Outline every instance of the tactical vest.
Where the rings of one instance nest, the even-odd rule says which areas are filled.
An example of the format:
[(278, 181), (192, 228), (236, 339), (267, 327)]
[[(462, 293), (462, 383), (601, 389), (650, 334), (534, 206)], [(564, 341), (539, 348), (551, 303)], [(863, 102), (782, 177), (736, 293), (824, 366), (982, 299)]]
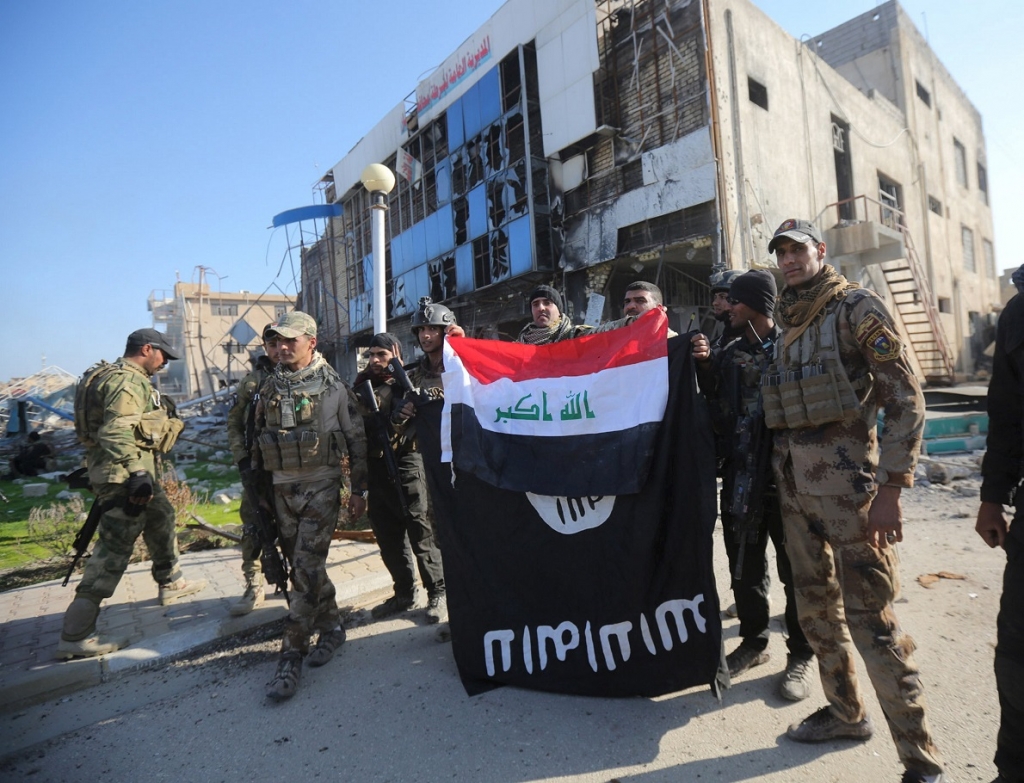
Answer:
[[(98, 446), (95, 436), (104, 423), (104, 408), (98, 392), (101, 384), (115, 372), (123, 370), (120, 365), (102, 360), (86, 370), (76, 387), (74, 402), (74, 420), (76, 436), (81, 443), (89, 448)], [(139, 421), (133, 428), (133, 434), (136, 445), (142, 450), (167, 453), (173, 448), (178, 436), (184, 428), (184, 423), (177, 416), (173, 401), (151, 388), (153, 409), (142, 414)]]
[(862, 407), (858, 394), (874, 382), (870, 372), (851, 380), (841, 359), (838, 329), (838, 311), (842, 308), (841, 304), (817, 319), (788, 348), (778, 344), (776, 361), (768, 367), (761, 381), (765, 421), (769, 429), (796, 429), (852, 420), (858, 416)]
[(271, 387), (269, 393), (260, 395), (265, 417), (265, 428), (259, 435), (255, 444), (264, 469), (269, 471), (292, 470), (340, 464), (341, 457), (345, 450), (343, 432), (320, 432), (322, 399), (337, 385), (341, 383), (340, 377), (325, 361), (321, 368), (309, 378), (295, 383), (280, 375), (272, 375), (263, 388)]

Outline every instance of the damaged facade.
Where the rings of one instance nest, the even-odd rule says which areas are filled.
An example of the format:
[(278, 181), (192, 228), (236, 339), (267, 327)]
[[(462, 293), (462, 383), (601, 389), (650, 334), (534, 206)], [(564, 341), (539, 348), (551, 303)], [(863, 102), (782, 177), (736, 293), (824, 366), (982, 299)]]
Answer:
[(788, 217), (814, 218), (825, 231), (831, 258), (845, 274), (879, 291), (898, 317), (920, 376), (937, 384), (977, 371), (983, 330), (999, 300), (981, 118), (895, 1), (801, 44), (746, 0), (510, 0), (385, 117), (317, 185), (323, 202), (342, 204), (342, 215), (329, 221), (318, 243), (303, 251), (301, 306), (317, 315), (329, 355), (338, 367), (355, 368), (355, 350), (372, 332), (370, 200), (358, 179), (366, 164), (381, 162), (397, 172), (397, 186), (389, 196), (386, 261), (388, 325), (414, 354), (407, 321), (422, 295), (446, 302), (471, 335), (512, 338), (530, 315), (525, 293), (539, 282), (553, 282), (564, 291), (569, 312), (579, 322), (589, 307), (618, 318), (625, 285), (640, 278), (660, 285), (673, 329), (682, 332), (706, 318), (713, 270), (775, 265), (766, 248), (775, 226)]

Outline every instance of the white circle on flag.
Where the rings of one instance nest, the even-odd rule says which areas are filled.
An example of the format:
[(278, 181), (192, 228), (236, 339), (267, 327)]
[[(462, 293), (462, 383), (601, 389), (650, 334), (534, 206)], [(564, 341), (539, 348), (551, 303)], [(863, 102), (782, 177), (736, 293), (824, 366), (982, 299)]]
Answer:
[(615, 496), (579, 497), (544, 496), (526, 492), (526, 496), (535, 510), (544, 522), (555, 531), (569, 535), (600, 526), (610, 517), (615, 505)]

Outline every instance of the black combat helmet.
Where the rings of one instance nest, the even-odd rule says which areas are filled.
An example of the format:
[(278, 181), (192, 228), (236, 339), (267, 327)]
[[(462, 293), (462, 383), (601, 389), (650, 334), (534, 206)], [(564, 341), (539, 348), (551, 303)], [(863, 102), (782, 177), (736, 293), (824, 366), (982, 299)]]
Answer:
[(712, 294), (720, 291), (725, 292), (729, 291), (733, 279), (741, 274), (741, 270), (728, 269), (712, 275), (709, 280)]
[(410, 324), (412, 333), (416, 335), (421, 327), (428, 326), (437, 326), (444, 327), (456, 323), (456, 318), (453, 312), (446, 306), (433, 303), (430, 297), (422, 297), (419, 301), (419, 309), (413, 313)]

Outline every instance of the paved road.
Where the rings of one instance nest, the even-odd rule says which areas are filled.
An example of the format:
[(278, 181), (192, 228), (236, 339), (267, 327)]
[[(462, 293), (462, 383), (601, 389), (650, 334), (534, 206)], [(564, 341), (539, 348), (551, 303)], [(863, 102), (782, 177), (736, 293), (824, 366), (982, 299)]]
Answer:
[[(96, 780), (250, 781), (294, 778), (371, 781), (628, 781), (635, 783), (678, 781), (841, 781), (898, 781), (902, 771), (873, 695), (868, 703), (880, 730), (870, 742), (800, 746), (784, 738), (785, 727), (823, 704), (819, 685), (804, 704), (785, 703), (774, 692), (786, 654), (781, 634), (773, 635), (771, 662), (748, 673), (718, 702), (703, 688), (654, 699), (610, 699), (575, 697), (503, 688), (469, 699), (461, 688), (448, 645), (438, 643), (420, 611), (387, 622), (359, 624), (359, 611), (347, 645), (329, 666), (305, 672), (300, 691), (290, 702), (268, 706), (262, 692), (274, 669), (276, 640), (234, 641), (231, 648), (117, 678), (71, 695), (0, 715), (0, 733), (9, 755), (0, 765), (0, 779), (43, 781)], [(917, 639), (931, 717), (953, 781), (991, 781), (996, 774), (991, 762), (998, 716), (991, 662), (1003, 556), (986, 548), (972, 531), (977, 498), (935, 488), (905, 492), (908, 532), (902, 548), (904, 596), (897, 608), (904, 626)], [(942, 571), (964, 573), (966, 580), (943, 579), (929, 589), (914, 581), (918, 575)], [(720, 588), (726, 583), (724, 556), (719, 545), (715, 556)], [(775, 627), (779, 627), (783, 596), (773, 584)], [(354, 599), (356, 610), (386, 594), (380, 591)], [(727, 649), (735, 646), (736, 621), (726, 621)]]

